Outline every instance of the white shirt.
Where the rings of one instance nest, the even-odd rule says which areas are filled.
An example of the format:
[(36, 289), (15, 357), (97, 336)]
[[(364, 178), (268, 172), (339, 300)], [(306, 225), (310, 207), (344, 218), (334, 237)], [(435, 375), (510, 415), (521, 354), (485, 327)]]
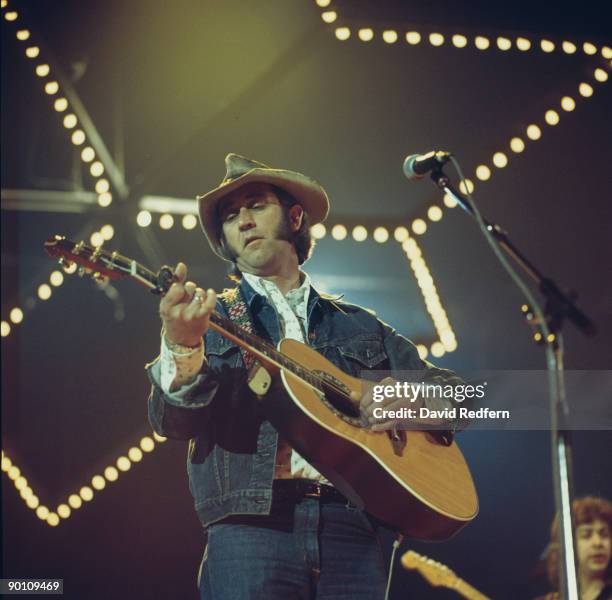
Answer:
[[(310, 277), (302, 271), (303, 275), (303, 281), (299, 288), (291, 289), (285, 297), (275, 283), (251, 274), (243, 273), (243, 276), (256, 293), (267, 298), (276, 311), (281, 332), (281, 337), (293, 339), (305, 343), (308, 329), (308, 319), (307, 308), (311, 285)], [(202, 344), (189, 353), (181, 354), (170, 351), (162, 335), (160, 359), (161, 387), (165, 393), (169, 393), (192, 381), (201, 369), (204, 359), (204, 349)], [(322, 475), (294, 450), (290, 449), (291, 461), (291, 476), (295, 478), (313, 479), (329, 483)], [(277, 454), (277, 464), (279, 458), (287, 454), (286, 449), (279, 447)]]

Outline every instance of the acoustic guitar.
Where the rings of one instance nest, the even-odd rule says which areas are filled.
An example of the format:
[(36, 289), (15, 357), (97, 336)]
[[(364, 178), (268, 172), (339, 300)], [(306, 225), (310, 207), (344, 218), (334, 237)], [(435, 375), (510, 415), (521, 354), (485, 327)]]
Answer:
[[(259, 397), (267, 418), (289, 443), (352, 502), (395, 530), (414, 538), (433, 541), (444, 540), (455, 534), (473, 519), (478, 511), (478, 499), (470, 471), (456, 442), (443, 439), (437, 432), (409, 431), (372, 431), (362, 426), (358, 405), (351, 398), (351, 392), (363, 393), (365, 381), (348, 375), (307, 345), (291, 339), (282, 339), (276, 347), (214, 311), (209, 320), (212, 329), (254, 355), (265, 370), (282, 381), (285, 393), (262, 393)], [(135, 261), (119, 254), (56, 236), (44, 243), (46, 251), (65, 265), (76, 264), (81, 275), (113, 279), (132, 279), (158, 294), (164, 294), (175, 279), (170, 267), (164, 267), (156, 274)]]
[(401, 557), (401, 562), (404, 567), (411, 570), (416, 570), (433, 586), (437, 587), (442, 586), (454, 590), (468, 600), (491, 600), (465, 581), (457, 576), (452, 570), (445, 565), (413, 551), (408, 551)]

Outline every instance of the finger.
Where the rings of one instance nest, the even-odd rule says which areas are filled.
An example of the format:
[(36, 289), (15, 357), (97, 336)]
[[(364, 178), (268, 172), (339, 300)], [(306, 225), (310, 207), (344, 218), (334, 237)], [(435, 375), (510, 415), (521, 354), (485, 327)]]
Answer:
[[(371, 423), (375, 423), (381, 420), (380, 416), (378, 419), (375, 415), (375, 408), (384, 408), (385, 414), (391, 414), (385, 411), (392, 411), (393, 404), (387, 404), (383, 406), (372, 406), (367, 410), (363, 411), (365, 418)], [(403, 405), (397, 405), (396, 408), (401, 408)], [(388, 417), (384, 417), (381, 419), (385, 419)]]
[(386, 398), (379, 404), (385, 408), (393, 408), (400, 407), (413, 408), (415, 407), (415, 403), (411, 401), (411, 399), (396, 396), (393, 396)]
[(373, 389), (367, 389), (362, 396), (360, 404), (360, 410), (368, 412), (374, 410), (374, 408), (381, 406), (383, 403), (379, 401), (375, 401), (373, 397)]
[(371, 415), (368, 419), (368, 425), (371, 429), (376, 430), (380, 430), (385, 428), (383, 426), (390, 424), (391, 420), (386, 418), (376, 418)]
[(168, 322), (176, 323), (185, 322), (185, 311), (187, 306), (184, 302), (180, 302), (171, 306), (166, 313), (162, 315)]
[(198, 318), (203, 317), (211, 313), (214, 309), (216, 305), (217, 298), (216, 293), (213, 289), (209, 289), (205, 294), (202, 289), (204, 296), (204, 300), (198, 308), (197, 313)]
[(384, 431), (392, 429), (402, 430), (408, 428), (409, 422), (403, 419), (392, 418), (390, 419), (381, 419), (371, 424), (371, 429), (374, 431)]
[(184, 302), (191, 302), (193, 298), (196, 291), (196, 287), (197, 287), (195, 283), (191, 281), (189, 281), (184, 285), (185, 295), (183, 299)]
[(377, 408), (384, 408), (386, 411), (388, 407), (377, 404), (376, 405), (372, 404), (364, 409), (362, 412), (370, 421), (376, 421), (377, 419), (374, 415), (375, 412)]
[(373, 384), (366, 381), (362, 381), (361, 384), (360, 389), (350, 392), (350, 395), (353, 400), (360, 401), (360, 404), (371, 398), (373, 390)]
[(160, 303), (160, 314), (164, 315), (168, 313), (173, 307), (181, 302), (185, 293), (184, 284), (175, 282), (171, 286), (169, 290), (162, 299)]
[[(360, 406), (361, 410), (367, 413), (371, 413), (376, 407), (386, 407), (394, 398), (389, 398), (384, 393), (382, 399), (374, 400), (373, 388), (374, 384), (368, 386), (367, 393), (363, 395)], [(380, 388), (384, 388), (385, 386), (394, 385), (396, 380), (391, 377), (386, 377), (377, 384)]]
[(214, 310), (216, 303), (216, 293), (210, 288), (207, 293), (201, 288), (197, 288), (191, 301), (185, 311), (185, 318), (189, 320), (199, 320), (209, 315)]
[(164, 314), (174, 306), (181, 303), (187, 303), (191, 301), (196, 288), (196, 284), (192, 282), (188, 282), (184, 284), (180, 282), (174, 282), (160, 304), (160, 313)]
[(386, 398), (379, 402), (372, 402), (368, 404), (362, 406), (361, 411), (370, 421), (374, 421), (378, 420), (374, 417), (374, 413), (376, 409), (389, 409), (390, 404), (390, 400)]
[(206, 299), (206, 294), (202, 288), (194, 288), (189, 299), (190, 300), (185, 302), (185, 308), (183, 312), (183, 318), (188, 321), (201, 317), (200, 310)]
[(378, 423), (372, 424), (370, 428), (371, 428), (372, 431), (385, 431), (393, 428), (394, 426), (397, 422), (392, 420), (391, 421), (387, 421), (383, 423)]
[(184, 262), (179, 262), (176, 267), (174, 273), (175, 277), (176, 277), (178, 282), (183, 284), (186, 279), (187, 273), (187, 267)]
[(360, 402), (360, 411), (365, 414), (368, 415), (373, 411), (376, 406), (378, 406), (378, 403), (374, 403), (370, 397), (363, 396)]

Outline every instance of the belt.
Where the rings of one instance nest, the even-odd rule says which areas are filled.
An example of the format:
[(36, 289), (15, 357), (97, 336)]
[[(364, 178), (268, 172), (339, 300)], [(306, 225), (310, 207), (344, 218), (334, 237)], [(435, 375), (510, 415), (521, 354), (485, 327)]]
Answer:
[(313, 481), (302, 479), (276, 479), (273, 483), (273, 497), (288, 499), (311, 498), (319, 499), (321, 503), (330, 502), (336, 502), (348, 504), (348, 500), (339, 492), (333, 486)]

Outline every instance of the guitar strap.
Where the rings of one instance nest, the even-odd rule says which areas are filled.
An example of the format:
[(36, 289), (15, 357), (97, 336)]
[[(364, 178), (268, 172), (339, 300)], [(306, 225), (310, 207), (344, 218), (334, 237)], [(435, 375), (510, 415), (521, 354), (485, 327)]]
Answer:
[[(241, 291), (240, 286), (230, 289), (224, 289), (218, 298), (225, 309), (230, 319), (251, 334), (255, 334), (253, 324), (249, 313), (248, 308)], [(240, 348), (242, 358), (247, 369), (250, 369), (257, 361), (254, 355), (243, 348)]]
[[(229, 319), (250, 333), (256, 335), (248, 307), (244, 299), (240, 286), (230, 289), (225, 289), (218, 297), (220, 302), (227, 312)], [(241, 347), (240, 351), (244, 364), (248, 371), (248, 377), (247, 382), (252, 391), (257, 395), (262, 396), (271, 388), (271, 377), (269, 373), (261, 364), (257, 359), (254, 354)]]

